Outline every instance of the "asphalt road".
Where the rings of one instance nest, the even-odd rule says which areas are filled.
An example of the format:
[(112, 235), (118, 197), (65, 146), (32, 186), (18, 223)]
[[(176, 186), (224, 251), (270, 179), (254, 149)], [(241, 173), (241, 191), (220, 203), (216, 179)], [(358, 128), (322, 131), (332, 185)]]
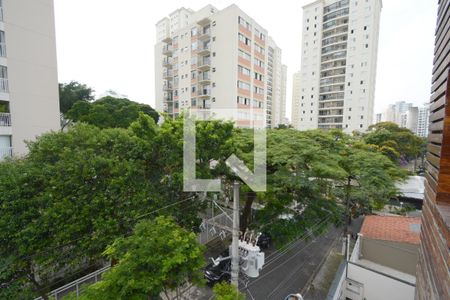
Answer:
[[(294, 244), (290, 250), (284, 253), (280, 252), (266, 253), (266, 262), (258, 278), (252, 279), (247, 283), (247, 299), (252, 299), (259, 300), (264, 299), (283, 300), (288, 294), (305, 292), (307, 287), (318, 270), (321, 264), (336, 240), (342, 235), (342, 230), (331, 226), (327, 233), (306, 241), (300, 241)], [(244, 283), (239, 287), (245, 292)]]

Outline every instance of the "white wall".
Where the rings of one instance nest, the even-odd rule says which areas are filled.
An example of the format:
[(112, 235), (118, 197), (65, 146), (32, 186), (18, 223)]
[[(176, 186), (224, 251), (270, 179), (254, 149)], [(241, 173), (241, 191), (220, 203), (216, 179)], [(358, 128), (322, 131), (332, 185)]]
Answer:
[(403, 300), (414, 300), (415, 287), (390, 278), (377, 273), (349, 263), (348, 266), (348, 278), (363, 284), (364, 285), (363, 290), (365, 300), (384, 300), (388, 299)]
[(59, 116), (59, 103), (55, 35), (53, 0), (3, 0), (4, 10), (4, 18), (8, 67), (10, 106), (12, 118), (12, 144), (14, 153), (20, 155), (26, 153), (27, 149), (24, 140), (33, 140), (42, 133), (60, 129)]

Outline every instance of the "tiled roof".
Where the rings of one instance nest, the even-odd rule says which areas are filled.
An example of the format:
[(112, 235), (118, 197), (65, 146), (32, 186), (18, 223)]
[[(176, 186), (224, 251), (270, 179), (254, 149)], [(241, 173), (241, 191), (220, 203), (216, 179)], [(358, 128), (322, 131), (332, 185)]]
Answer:
[(421, 218), (417, 217), (391, 216), (366, 216), (360, 232), (364, 237), (380, 240), (414, 244), (419, 244), (420, 238), (420, 230)]

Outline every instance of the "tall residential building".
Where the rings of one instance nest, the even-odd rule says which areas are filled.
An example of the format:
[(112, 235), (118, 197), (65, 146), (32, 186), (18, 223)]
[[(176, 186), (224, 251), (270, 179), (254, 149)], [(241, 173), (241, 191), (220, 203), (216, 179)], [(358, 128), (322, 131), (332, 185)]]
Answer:
[(419, 136), (424, 137), (428, 136), (429, 110), (428, 106), (417, 107), (410, 103), (403, 101), (399, 101), (394, 104), (390, 104), (386, 110), (382, 113), (376, 115), (376, 120), (375, 124), (381, 122), (392, 122), (397, 124), (398, 126), (410, 129), (414, 133)]
[(333, 128), (341, 128), (348, 132), (355, 130), (364, 131), (372, 124), (376, 73), (380, 16), (382, 5), (381, 0), (317, 0), (303, 7), (301, 68), (300, 91), (300, 104), (293, 103), (293, 107), (299, 105), (299, 115), (295, 116), (294, 127), (301, 130), (320, 128), (326, 129)]
[(51, 130), (56, 130), (60, 129), (57, 69), (53, 0), (36, 1), (32, 0), (0, 0), (0, 159), (13, 155), (24, 155), (27, 150), (25, 141), (33, 140), (36, 136)]
[(300, 119), (301, 112), (301, 108), (305, 107), (303, 106), (305, 105), (301, 105), (301, 78), (301, 72), (299, 71), (293, 74), (292, 95), (292, 103), (291, 120), (293, 127), (298, 129), (298, 126), (301, 118)]
[(221, 109), (241, 109), (235, 120), (238, 127), (249, 127), (255, 119), (262, 123), (266, 122), (266, 114), (272, 126), (272, 117), (278, 106), (278, 85), (282, 86), (281, 51), (269, 37), (267, 31), (248, 15), (234, 4), (220, 11), (211, 4), (197, 11), (183, 8), (177, 10), (156, 24), (157, 40), (155, 47), (155, 79), (156, 109), (174, 117), (185, 109), (198, 110)]
[(400, 127), (406, 128), (410, 130), (414, 133), (416, 134), (417, 132), (418, 118), (418, 108), (416, 107), (410, 107), (406, 112), (400, 115)]
[(418, 113), (417, 130), (416, 134), (421, 137), (428, 137), (429, 123), (430, 110), (428, 104), (427, 106), (419, 107), (418, 109)]
[(425, 196), (422, 212), (422, 221), (419, 252), (419, 262), (417, 267), (415, 296), (416, 300), (429, 299), (450, 299), (450, 172), (449, 164), (450, 158), (450, 149), (449, 145), (450, 137), (450, 54), (449, 49), (450, 41), (448, 28), (450, 28), (450, 0), (439, 0), (435, 36), (435, 53), (431, 87), (429, 129), (427, 153)]
[(267, 82), (266, 121), (268, 128), (274, 128), (283, 123), (286, 112), (286, 80), (287, 66), (283, 65), (281, 60), (282, 56), (282, 51), (269, 36), (268, 47), (267, 76)]
[(411, 103), (403, 101), (398, 101), (393, 104), (388, 105), (388, 107), (382, 114), (382, 121), (395, 123), (401, 126), (402, 115), (408, 112), (409, 109), (413, 107), (413, 103)]

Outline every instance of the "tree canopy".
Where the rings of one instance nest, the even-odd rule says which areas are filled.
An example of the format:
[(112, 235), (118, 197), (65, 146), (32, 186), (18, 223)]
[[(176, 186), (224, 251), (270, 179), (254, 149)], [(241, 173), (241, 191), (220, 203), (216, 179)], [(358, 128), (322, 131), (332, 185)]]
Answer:
[(409, 160), (414, 159), (425, 153), (426, 139), (416, 136), (413, 132), (406, 128), (399, 127), (397, 124), (390, 122), (381, 122), (369, 127), (369, 132), (363, 135), (363, 139), (366, 144), (377, 146), (375, 148), (395, 162), (396, 162), (400, 159), (404, 159)]
[(143, 113), (153, 118), (156, 124), (158, 122), (159, 116), (157, 112), (147, 104), (141, 104), (125, 98), (115, 98), (110, 96), (106, 96), (93, 102), (79, 101), (74, 104), (66, 114), (66, 117), (75, 122), (84, 122), (102, 128), (127, 128), (138, 118), (139, 113)]
[[(151, 219), (160, 215), (170, 216), (175, 223), (187, 230), (200, 226), (199, 213), (206, 210), (206, 201), (198, 199), (195, 194), (183, 191), (183, 118), (168, 119), (158, 127), (154, 118), (122, 99), (100, 101), (99, 114), (106, 114), (110, 106), (115, 113), (123, 109), (135, 117), (115, 122), (101, 116), (98, 124), (83, 124), (84, 120), (63, 132), (45, 134), (30, 144), (27, 157), (0, 162), (0, 294), (0, 298), (27, 298), (38, 295), (45, 297), (47, 293), (84, 267), (101, 263), (103, 250), (117, 239), (121, 240), (109, 249), (122, 249), (118, 245), (127, 245), (133, 248), (138, 237), (124, 239), (143, 217)], [(270, 232), (280, 245), (299, 237), (307, 231), (319, 232), (332, 223), (343, 222), (343, 208), (348, 198), (354, 214), (369, 212), (375, 207), (384, 203), (397, 192), (394, 183), (405, 176), (398, 166), (363, 137), (346, 135), (340, 131), (300, 131), (279, 128), (267, 131), (267, 192), (254, 193), (243, 184), (241, 197), (243, 206), (241, 220), (242, 229), (249, 227)], [(220, 178), (227, 185), (238, 178), (224, 165), (226, 160), (233, 152), (253, 170), (253, 131), (245, 129), (234, 128), (233, 123), (220, 121), (201, 121), (196, 123), (197, 178)], [(99, 112), (92, 108), (96, 103), (78, 102), (70, 111), (87, 106), (87, 112), (80, 115), (93, 117)], [(109, 254), (123, 261), (128, 254), (118, 250)], [(133, 255), (137, 255), (141, 250), (137, 248)], [(63, 274), (61, 280), (54, 274)], [(125, 276), (133, 275), (116, 271)]]
[(203, 255), (203, 247), (198, 244), (196, 235), (178, 226), (171, 217), (158, 217), (152, 221), (142, 221), (137, 224), (131, 236), (117, 239), (103, 253), (110, 259), (119, 262), (104, 274), (101, 281), (88, 287), (86, 291), (78, 298), (82, 300), (121, 299), (125, 300), (132, 299), (159, 299), (159, 295), (164, 292), (166, 296), (175, 291), (187, 281), (196, 284), (203, 284), (203, 274), (201, 270), (205, 263)]
[(230, 284), (223, 282), (221, 283), (215, 284), (213, 290), (215, 298), (213, 299), (218, 300), (245, 300), (245, 294), (239, 292), (239, 290), (234, 286)]
[(75, 81), (72, 81), (68, 83), (59, 83), (59, 93), (60, 113), (66, 114), (72, 107), (77, 101), (88, 102), (94, 100), (93, 94), (94, 90), (85, 85)]

